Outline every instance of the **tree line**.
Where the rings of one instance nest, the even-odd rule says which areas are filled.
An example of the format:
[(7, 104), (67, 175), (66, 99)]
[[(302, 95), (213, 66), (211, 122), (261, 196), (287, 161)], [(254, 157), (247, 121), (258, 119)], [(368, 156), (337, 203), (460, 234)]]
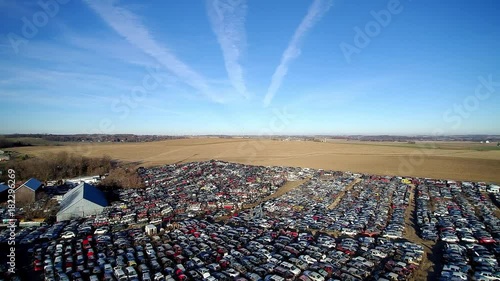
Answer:
[(83, 176), (92, 175), (103, 175), (110, 172), (111, 170), (117, 164), (108, 156), (97, 158), (86, 157), (64, 152), (46, 154), (38, 157), (15, 159), (4, 163), (5, 168), (16, 170), (16, 177), (17, 181), (22, 180), (26, 180), (33, 177), (43, 182), (53, 180), (58, 180)]
[(18, 147), (31, 146), (31, 144), (18, 140), (13, 140), (1, 137), (0, 138), (0, 148), (7, 148)]
[(7, 169), (14, 169), (16, 172), (16, 181), (19, 183), (27, 180), (30, 178), (36, 178), (42, 182), (55, 181), (86, 176), (106, 176), (101, 182), (101, 187), (105, 189), (124, 188), (135, 188), (142, 187), (142, 182), (136, 170), (122, 165), (108, 156), (96, 157), (86, 157), (64, 152), (46, 154), (39, 157), (24, 157), (1, 163), (0, 170), (4, 172), (0, 175), (0, 182), (8, 182), (8, 177)]

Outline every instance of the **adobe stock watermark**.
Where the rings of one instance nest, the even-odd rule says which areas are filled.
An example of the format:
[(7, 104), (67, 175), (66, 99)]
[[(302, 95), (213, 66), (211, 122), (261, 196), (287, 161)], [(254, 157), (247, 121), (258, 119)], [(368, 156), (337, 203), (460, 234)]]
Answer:
[[(484, 102), (491, 97), (492, 94), (497, 92), (500, 87), (500, 80), (494, 81), (491, 73), (486, 78), (482, 76), (478, 76), (478, 83), (476, 86), (474, 93), (468, 96), (460, 103), (456, 103), (449, 109), (444, 112), (442, 117), (445, 122), (450, 125), (451, 130), (458, 130), (462, 124), (463, 120), (468, 119), (472, 113), (476, 111), (480, 108), (480, 104)], [(400, 157), (400, 163), (398, 167), (398, 171), (399, 175), (409, 175), (415, 172), (416, 168), (423, 165), (425, 162), (425, 157), (432, 154), (432, 149), (437, 149), (437, 145), (434, 141), (420, 146), (419, 149), (414, 151), (405, 157)], [(435, 138), (442, 136), (444, 136), (444, 128), (436, 128), (432, 134)]]
[(284, 107), (280, 110), (274, 107), (272, 110), (273, 114), (272, 118), (268, 122), (267, 126), (260, 130), (258, 135), (259, 139), (254, 139), (248, 142), (244, 142), (240, 143), (237, 149), (238, 153), (241, 155), (247, 156), (247, 162), (252, 163), (256, 156), (258, 152), (265, 149), (265, 145), (264, 143), (266, 139), (262, 139), (265, 136), (269, 137), (277, 135), (282, 134), (292, 121), (296, 117), (288, 112), (286, 107)]
[[(145, 70), (148, 72), (144, 75), (139, 84), (131, 88), (130, 92), (122, 94), (121, 96), (113, 100), (110, 105), (111, 112), (113, 112), (117, 118), (110, 118), (108, 117), (102, 118), (94, 129), (85, 131), (87, 135), (97, 135), (112, 134), (116, 129), (116, 123), (120, 120), (122, 121), (128, 118), (133, 110), (137, 109), (147, 98), (152, 92), (158, 89), (162, 86), (166, 87), (175, 80), (165, 72), (161, 72), (161, 67), (157, 65), (153, 67), (149, 67)], [(84, 142), (78, 144), (76, 148), (70, 147), (83, 156), (89, 156), (93, 150), (94, 142)]]
[(60, 5), (65, 5), (71, 0), (38, 0), (37, 5), (42, 9), (35, 12), (30, 18), (26, 17), (21, 17), (22, 25), (19, 34), (12, 32), (8, 33), (7, 37), (15, 53), (18, 54), (20, 50), (20, 46), (28, 44), (29, 40), (33, 38), (38, 34), (40, 29), (44, 27), (49, 23), (50, 19), (55, 17), (60, 11)]
[(377, 37), (382, 32), (383, 28), (386, 28), (392, 21), (394, 15), (398, 15), (402, 12), (404, 7), (401, 4), (399, 0), (389, 0), (386, 8), (377, 12), (373, 10), (369, 13), (374, 19), (365, 24), (364, 29), (357, 26), (353, 28), (355, 33), (353, 39), (353, 44), (350, 44), (343, 41), (339, 45), (340, 49), (342, 52), (347, 62), (347, 63), (351, 63), (351, 56), (354, 54), (358, 54), (371, 43), (373, 37)]
[(8, 173), (8, 189), (7, 212), (9, 216), (8, 223), (9, 237), (7, 242), (10, 247), (9, 252), (7, 256), (8, 262), (7, 260), (8, 267), (9, 265), (8, 272), (11, 274), (15, 274), (16, 268), (16, 240), (15, 242), (16, 234), (16, 224), (17, 220), (15, 218), (15, 210), (16, 206), (15, 202), (16, 174), (15, 170), (9, 168)]

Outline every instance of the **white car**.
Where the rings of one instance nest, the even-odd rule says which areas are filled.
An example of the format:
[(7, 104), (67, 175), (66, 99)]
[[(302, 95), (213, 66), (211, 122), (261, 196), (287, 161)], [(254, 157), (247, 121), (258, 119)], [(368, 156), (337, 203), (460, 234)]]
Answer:
[(108, 229), (104, 228), (97, 228), (94, 232), (94, 234), (99, 235), (103, 235), (107, 233), (108, 231)]
[(127, 277), (124, 271), (119, 267), (115, 267), (114, 270), (114, 275), (117, 280), (127, 280)]
[(61, 238), (65, 239), (69, 239), (77, 237), (76, 236), (73, 232), (69, 231), (65, 232), (61, 235)]
[(448, 278), (453, 278), (453, 280), (468, 280), (467, 274), (460, 272), (443, 271), (441, 274), (441, 276)]
[(383, 234), (382, 237), (392, 239), (397, 239), (401, 238), (401, 235), (397, 234), (399, 233), (393, 232), (387, 232)]
[(476, 243), (478, 242), (477, 239), (474, 238), (474, 237), (467, 235), (468, 236), (464, 236), (460, 239), (464, 242), (471, 243)]
[(107, 263), (108, 264), (104, 264), (104, 268), (103, 269), (105, 273), (113, 273), (113, 269), (111, 264)]
[(324, 277), (318, 273), (310, 271), (305, 271), (304, 274), (305, 275), (311, 280), (314, 281), (325, 281)]
[(154, 281), (165, 281), (165, 278), (162, 273), (158, 272), (154, 275)]
[(336, 247), (336, 243), (333, 241), (325, 241), (324, 243), (323, 241), (323, 246), (328, 248), (331, 249)]
[(198, 272), (204, 279), (209, 277), (210, 275), (210, 271), (206, 268), (202, 268), (198, 269)]
[(473, 280), (500, 280), (500, 277), (497, 275), (490, 272), (480, 271), (482, 272), (475, 272), (474, 277), (473, 275)]
[(233, 278), (235, 278), (239, 276), (240, 275), (239, 272), (238, 272), (232, 268), (229, 269), (224, 272), (224, 273), (228, 275)]
[(348, 229), (344, 229), (343, 231), (342, 229), (342, 234), (350, 236), (354, 236), (358, 234), (358, 232), (354, 230)]
[(296, 276), (299, 276), (301, 272), (301, 270), (297, 267), (295, 266), (290, 263), (286, 262), (282, 262), (281, 265), (282, 267), (286, 269), (292, 273)]
[(377, 257), (381, 258), (383, 259), (387, 257), (387, 254), (378, 250), (374, 249), (370, 250), (371, 255)]
[(138, 275), (134, 268), (135, 267), (130, 266), (125, 268), (125, 272), (127, 276), (129, 279), (138, 278)]
[(446, 236), (442, 236), (441, 239), (442, 241), (450, 243), (455, 243), (459, 242), (459, 240), (457, 236), (455, 235), (444, 235)]
[(317, 260), (313, 258), (308, 255), (303, 255), (299, 256), (299, 259), (304, 261), (309, 264), (313, 264), (317, 262)]

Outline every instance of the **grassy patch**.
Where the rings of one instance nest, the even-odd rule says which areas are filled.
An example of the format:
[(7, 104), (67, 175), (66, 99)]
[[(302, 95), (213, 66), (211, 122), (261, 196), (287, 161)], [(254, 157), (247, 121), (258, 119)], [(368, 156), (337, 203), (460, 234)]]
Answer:
[(481, 146), (483, 147), (478, 147), (474, 148), (474, 150), (479, 151), (500, 151), (500, 146)]

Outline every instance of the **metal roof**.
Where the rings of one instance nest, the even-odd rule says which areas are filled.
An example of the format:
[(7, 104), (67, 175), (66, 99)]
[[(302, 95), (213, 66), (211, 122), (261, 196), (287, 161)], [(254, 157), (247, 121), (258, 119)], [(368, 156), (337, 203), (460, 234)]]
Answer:
[(9, 186), (2, 184), (0, 184), (0, 193), (1, 193), (9, 189)]
[(64, 212), (63, 211), (81, 200), (87, 200), (91, 202), (104, 207), (109, 205), (103, 192), (97, 188), (89, 184), (85, 183), (81, 183), (81, 184), (74, 188), (64, 195), (62, 200), (60, 204), (61, 206), (60, 212)]
[(36, 179), (35, 178), (31, 178), (23, 184), (23, 185), (32, 190), (35, 191), (41, 187), (42, 185), (42, 183)]

